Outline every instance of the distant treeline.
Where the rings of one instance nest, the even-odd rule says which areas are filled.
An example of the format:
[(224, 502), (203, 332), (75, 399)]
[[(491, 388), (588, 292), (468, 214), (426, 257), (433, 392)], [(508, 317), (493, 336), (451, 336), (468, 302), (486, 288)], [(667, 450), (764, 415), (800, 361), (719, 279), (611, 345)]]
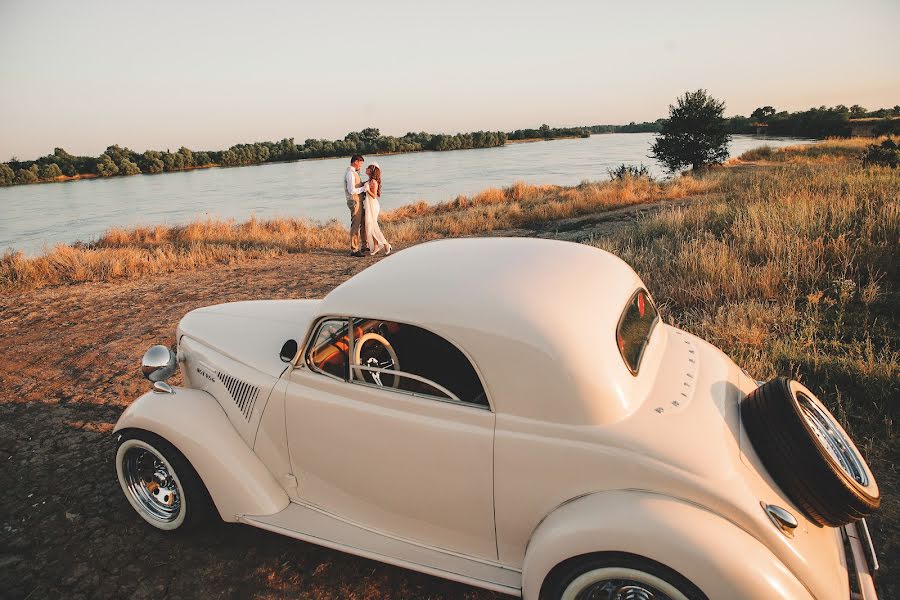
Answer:
[[(382, 135), (377, 127), (347, 134), (342, 140), (308, 139), (299, 145), (290, 137), (277, 142), (263, 142), (235, 145), (223, 151), (196, 151), (183, 147), (174, 152), (150, 150), (141, 153), (116, 145), (110, 146), (99, 157), (73, 156), (61, 148), (55, 148), (53, 153), (35, 160), (21, 161), (15, 158), (0, 164), (0, 186), (64, 180), (70, 178), (104, 177), (160, 173), (215, 166), (238, 166), (304, 159), (401, 152), (438, 151), (504, 146), (508, 140), (553, 139), (568, 137), (588, 137), (592, 134), (658, 132), (665, 120), (661, 119), (651, 122), (557, 128), (545, 124), (536, 129), (522, 129), (510, 132), (481, 131), (451, 135), (410, 132), (401, 137)], [(771, 106), (759, 107), (748, 117), (738, 115), (727, 119), (728, 133), (751, 133), (764, 132), (771, 135), (817, 138), (849, 136), (852, 131), (850, 119), (900, 117), (900, 105), (887, 109), (869, 111), (857, 105), (850, 107), (840, 105), (830, 108), (822, 107), (796, 112), (777, 111)], [(876, 125), (874, 133), (900, 133), (900, 119)]]
[[(857, 105), (848, 108), (842, 104), (831, 108), (823, 106), (799, 112), (776, 111), (771, 105), (758, 108), (748, 117), (740, 115), (726, 118), (726, 129), (729, 134), (740, 134), (763, 133), (770, 135), (815, 138), (840, 137), (849, 137), (852, 133), (852, 119), (892, 119), (875, 125), (873, 134), (900, 134), (900, 120), (895, 121), (891, 118), (900, 117), (900, 104), (890, 109), (883, 108), (871, 112)], [(661, 119), (653, 122), (633, 123), (616, 128), (617, 132), (625, 133), (644, 132), (659, 132), (665, 120)]]
[(183, 147), (174, 152), (151, 150), (140, 153), (126, 147), (110, 146), (99, 157), (73, 156), (61, 148), (56, 148), (53, 153), (32, 161), (20, 161), (15, 158), (6, 163), (0, 163), (0, 185), (10, 185), (54, 181), (67, 177), (105, 177), (168, 172), (215, 166), (240, 166), (283, 161), (380, 153), (454, 150), (502, 146), (506, 143), (507, 134), (503, 132), (481, 131), (451, 135), (410, 132), (401, 137), (383, 136), (377, 128), (367, 128), (361, 131), (349, 133), (341, 140), (308, 139), (302, 144), (296, 144), (292, 137), (276, 142), (263, 142), (235, 145), (224, 151), (196, 151)]

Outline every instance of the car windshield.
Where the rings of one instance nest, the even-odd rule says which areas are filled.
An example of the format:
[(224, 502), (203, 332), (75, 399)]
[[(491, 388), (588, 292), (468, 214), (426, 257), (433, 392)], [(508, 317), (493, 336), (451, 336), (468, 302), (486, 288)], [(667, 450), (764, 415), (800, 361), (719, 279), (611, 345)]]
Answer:
[(643, 354), (658, 319), (658, 312), (648, 294), (644, 289), (638, 289), (631, 298), (626, 306), (620, 319), (616, 334), (619, 351), (627, 367), (633, 375), (637, 375)]

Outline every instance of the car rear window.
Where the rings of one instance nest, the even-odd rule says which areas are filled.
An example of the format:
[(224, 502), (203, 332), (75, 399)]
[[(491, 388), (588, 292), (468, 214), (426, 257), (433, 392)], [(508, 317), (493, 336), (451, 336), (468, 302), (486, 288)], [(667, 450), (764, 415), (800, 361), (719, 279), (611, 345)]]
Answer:
[(616, 334), (619, 351), (627, 367), (633, 375), (637, 375), (643, 354), (658, 319), (658, 313), (647, 291), (639, 288), (631, 298), (625, 308), (619, 322)]

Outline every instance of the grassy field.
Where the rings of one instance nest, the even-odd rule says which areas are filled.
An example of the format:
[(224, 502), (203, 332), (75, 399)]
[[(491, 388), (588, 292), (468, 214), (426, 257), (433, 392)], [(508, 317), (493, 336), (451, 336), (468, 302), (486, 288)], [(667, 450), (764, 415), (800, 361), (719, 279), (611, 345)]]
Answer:
[(859, 155), (867, 140), (846, 140), (772, 151), (755, 150), (740, 159), (771, 162), (763, 168), (735, 171), (717, 181), (721, 197), (660, 212), (594, 245), (620, 255), (638, 271), (671, 321), (720, 347), (757, 378), (767, 380), (781, 374), (800, 380), (817, 392), (848, 429), (875, 472), (883, 494), (882, 509), (869, 520), (882, 561), (881, 598), (900, 598), (896, 557), (900, 555), (900, 459), (897, 430), (900, 390), (900, 172), (886, 168), (860, 168)]

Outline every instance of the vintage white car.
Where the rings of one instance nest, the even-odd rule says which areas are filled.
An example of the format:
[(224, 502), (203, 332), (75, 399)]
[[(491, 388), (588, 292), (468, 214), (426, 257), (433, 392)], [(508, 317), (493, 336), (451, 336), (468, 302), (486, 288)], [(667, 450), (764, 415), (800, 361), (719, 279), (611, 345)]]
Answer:
[[(877, 567), (863, 518), (878, 507), (880, 495), (873, 475), (847, 434), (809, 390), (793, 380), (755, 381), (713, 346), (662, 321), (644, 284), (627, 264), (607, 252), (574, 243), (528, 239), (462, 239), (426, 243), (398, 252), (349, 279), (321, 300), (254, 301), (216, 305), (192, 311), (180, 321), (176, 352), (159, 345), (146, 352), (143, 369), (155, 388), (135, 401), (118, 420), (117, 476), (127, 499), (143, 519), (162, 531), (192, 526), (213, 509), (221, 518), (468, 584), (533, 599), (818, 599), (876, 598), (871, 575)], [(180, 367), (186, 386), (173, 388), (163, 381)]]

